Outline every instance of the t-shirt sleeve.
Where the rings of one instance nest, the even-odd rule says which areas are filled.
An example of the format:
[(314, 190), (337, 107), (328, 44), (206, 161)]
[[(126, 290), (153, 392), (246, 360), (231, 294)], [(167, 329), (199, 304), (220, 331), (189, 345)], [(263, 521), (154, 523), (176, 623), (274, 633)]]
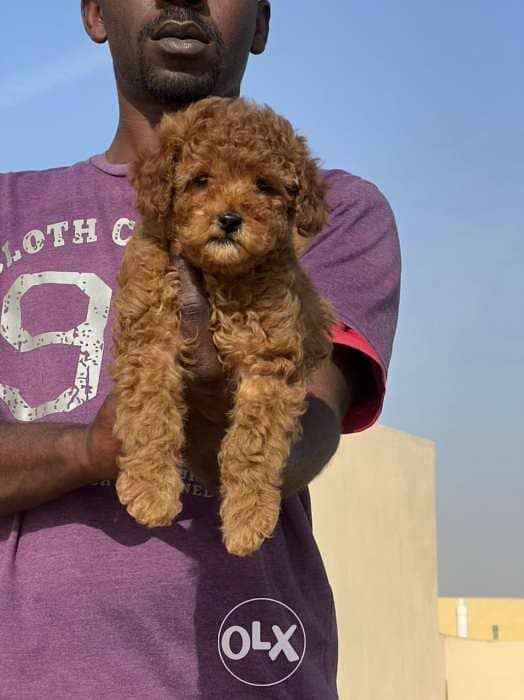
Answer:
[(315, 239), (300, 261), (321, 294), (332, 302), (338, 321), (332, 332), (334, 343), (353, 348), (363, 353), (370, 363), (374, 379), (373, 388), (355, 404), (351, 406), (343, 422), (343, 433), (362, 431), (372, 425), (380, 415), (384, 400), (387, 376), (398, 316), (401, 264), (399, 240), (394, 216), (385, 197), (373, 184), (342, 171), (337, 170), (324, 173), (329, 186), (328, 200), (331, 212), (328, 225)]

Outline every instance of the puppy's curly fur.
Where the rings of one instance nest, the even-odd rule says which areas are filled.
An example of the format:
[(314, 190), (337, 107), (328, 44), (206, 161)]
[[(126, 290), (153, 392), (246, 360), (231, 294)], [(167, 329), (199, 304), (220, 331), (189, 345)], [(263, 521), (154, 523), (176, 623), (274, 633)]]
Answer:
[(113, 371), (117, 401), (116, 435), (122, 444), (116, 488), (120, 501), (137, 521), (149, 527), (168, 526), (180, 511), (183, 485), (179, 469), (184, 442), (184, 383), (191, 374), (191, 356), (197, 340), (185, 340), (181, 333), (180, 280), (169, 262), (169, 247), (174, 241), (176, 250), (202, 272), (211, 308), (211, 330), (220, 361), (232, 383), (234, 402), (229, 426), (219, 452), (222, 535), (228, 551), (241, 556), (255, 551), (272, 534), (279, 516), (283, 467), (300, 432), (299, 419), (306, 409), (306, 387), (312, 372), (331, 353), (330, 329), (334, 319), (329, 304), (321, 299), (297, 261), (328, 217), (325, 185), (302, 137), (297, 136), (289, 123), (270, 109), (239, 99), (207, 98), (174, 115), (165, 115), (158, 129), (158, 149), (139, 158), (132, 177), (143, 222), (127, 246), (119, 277)]

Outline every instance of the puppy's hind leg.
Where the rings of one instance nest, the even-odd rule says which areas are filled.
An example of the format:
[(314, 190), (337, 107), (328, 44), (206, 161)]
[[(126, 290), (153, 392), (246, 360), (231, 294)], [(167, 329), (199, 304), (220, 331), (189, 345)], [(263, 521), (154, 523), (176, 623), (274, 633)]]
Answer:
[(157, 240), (148, 237), (139, 230), (129, 241), (119, 278), (121, 291), (116, 303), (117, 313), (114, 344), (114, 359), (112, 369), (117, 399), (115, 434), (122, 443), (116, 487), (119, 499), (134, 519), (148, 527), (168, 526), (180, 511), (183, 484), (179, 468), (184, 441), (183, 421), (185, 413), (183, 398), (184, 371), (179, 361), (185, 347), (180, 328), (180, 283), (175, 272), (169, 269), (168, 253)]

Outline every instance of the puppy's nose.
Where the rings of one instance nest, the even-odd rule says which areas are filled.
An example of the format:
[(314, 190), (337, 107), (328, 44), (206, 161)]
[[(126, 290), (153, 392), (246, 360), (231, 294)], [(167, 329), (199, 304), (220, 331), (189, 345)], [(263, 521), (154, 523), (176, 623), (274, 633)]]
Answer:
[(230, 234), (236, 232), (240, 227), (242, 223), (242, 217), (238, 214), (234, 212), (229, 212), (222, 214), (218, 215), (217, 222), (220, 227), (225, 233)]

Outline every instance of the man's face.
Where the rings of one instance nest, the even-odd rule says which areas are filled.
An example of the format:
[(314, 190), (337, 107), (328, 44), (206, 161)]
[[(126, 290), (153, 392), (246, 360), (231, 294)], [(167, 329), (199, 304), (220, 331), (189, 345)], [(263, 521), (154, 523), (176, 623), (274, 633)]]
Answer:
[(156, 0), (87, 0), (84, 6), (84, 19), (88, 15), (95, 20), (94, 30), (87, 29), (95, 41), (109, 40), (119, 89), (130, 98), (151, 101), (164, 105), (174, 104), (183, 105), (210, 95), (234, 96), (239, 94), (240, 84), (250, 52), (259, 53), (264, 50), (269, 20), (269, 5), (265, 0), (260, 3), (256, 0), (181, 0), (169, 2)]

